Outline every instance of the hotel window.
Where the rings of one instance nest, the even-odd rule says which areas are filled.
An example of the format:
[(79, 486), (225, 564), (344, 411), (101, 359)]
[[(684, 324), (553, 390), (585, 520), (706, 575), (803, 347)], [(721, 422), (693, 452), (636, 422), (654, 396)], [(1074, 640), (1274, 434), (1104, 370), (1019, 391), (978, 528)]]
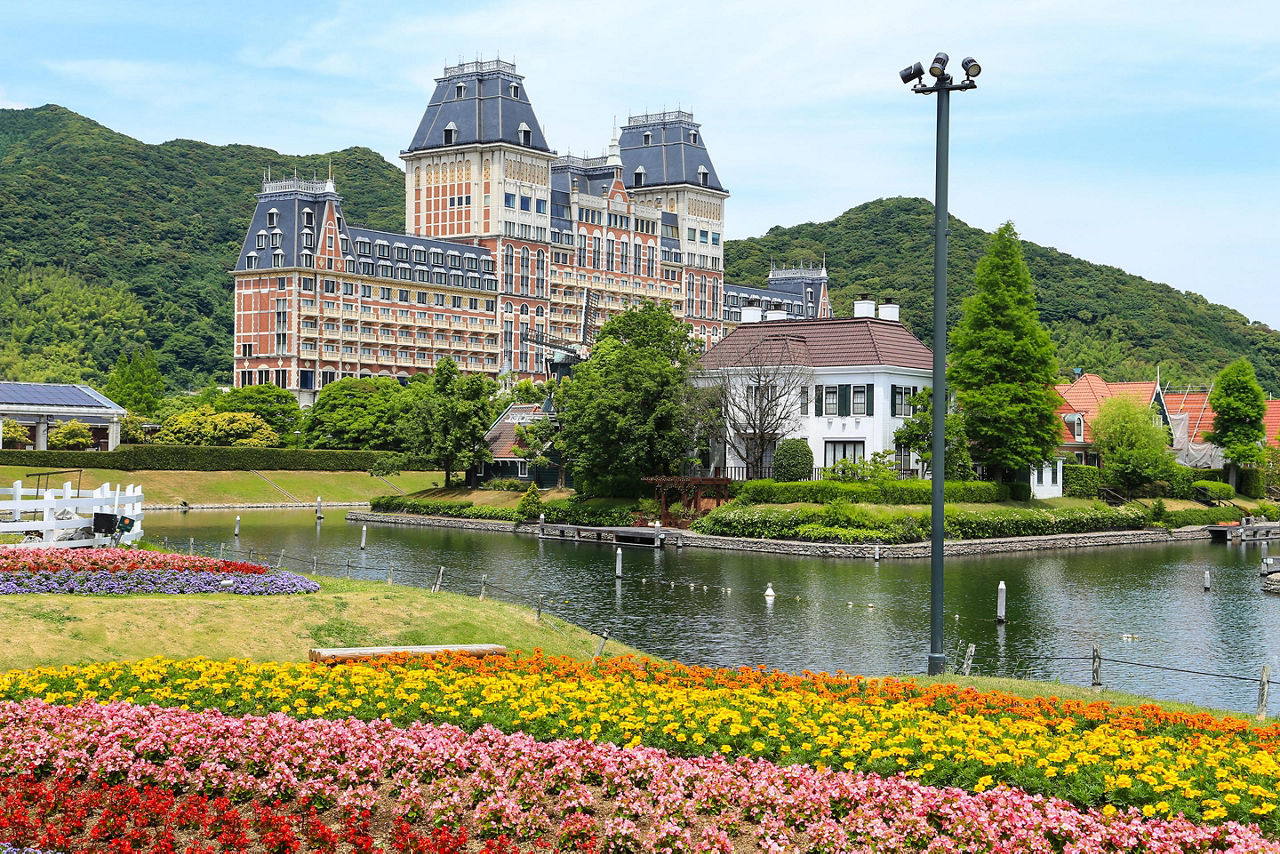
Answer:
[(271, 209), (267, 215), (267, 227), (275, 227), (278, 223), (279, 215), (279, 211), (275, 209)]
[(828, 441), (825, 445), (824, 465), (828, 467), (843, 459), (849, 459), (855, 462), (861, 461), (865, 455), (865, 445), (863, 441), (838, 441), (834, 442)]

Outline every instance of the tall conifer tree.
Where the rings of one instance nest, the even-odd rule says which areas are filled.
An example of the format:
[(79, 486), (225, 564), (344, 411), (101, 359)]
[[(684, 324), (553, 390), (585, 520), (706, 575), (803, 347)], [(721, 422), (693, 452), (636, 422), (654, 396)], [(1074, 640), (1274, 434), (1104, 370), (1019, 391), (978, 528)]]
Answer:
[(1216, 377), (1209, 401), (1214, 413), (1213, 430), (1205, 438), (1223, 449), (1225, 458), (1236, 468), (1261, 465), (1265, 458), (1263, 447), (1265, 436), (1264, 418), (1266, 406), (1263, 390), (1257, 380), (1254, 368), (1247, 358), (1241, 357), (1225, 367)]
[(963, 413), (975, 460), (984, 462), (998, 479), (1006, 479), (1048, 459), (1061, 441), (1061, 426), (1055, 412), (1060, 400), (1053, 386), (1057, 375), (1057, 362), (1052, 342), (1039, 321), (1031, 279), (1013, 223), (1005, 223), (996, 231), (986, 254), (978, 263), (975, 276), (977, 292), (963, 303), (963, 320), (952, 333), (948, 377)]

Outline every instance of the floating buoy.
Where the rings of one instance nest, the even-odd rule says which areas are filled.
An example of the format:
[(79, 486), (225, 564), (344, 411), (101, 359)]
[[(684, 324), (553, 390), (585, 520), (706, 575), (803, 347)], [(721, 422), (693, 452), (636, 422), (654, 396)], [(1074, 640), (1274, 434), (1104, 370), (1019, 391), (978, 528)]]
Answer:
[(772, 583), (771, 582), (767, 584), (767, 588), (764, 594), (766, 599), (772, 599), (776, 597), (776, 593), (774, 591), (772, 587)]
[(708, 590), (708, 586), (704, 584), (702, 587), (703, 592), (705, 592)]
[(854, 603), (852, 601), (848, 601), (847, 604), (848, 608), (852, 608)]
[(723, 589), (725, 594), (730, 594), (731, 592), (731, 587), (727, 587)]
[(693, 591), (695, 588), (695, 584), (690, 582), (689, 587), (690, 591)]

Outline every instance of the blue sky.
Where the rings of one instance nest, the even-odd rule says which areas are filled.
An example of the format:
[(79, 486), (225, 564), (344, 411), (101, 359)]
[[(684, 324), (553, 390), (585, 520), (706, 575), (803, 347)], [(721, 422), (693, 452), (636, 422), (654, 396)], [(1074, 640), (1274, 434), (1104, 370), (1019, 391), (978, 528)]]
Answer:
[(1280, 191), (1280, 9), (1263, 2), (956, 2), (932, 5), (897, 2), (579, 2), (253, 3), (69, 2), (9, 3), (0, 32), (0, 108), (59, 104), (152, 144), (175, 138), (258, 145), (292, 153), (315, 153), (362, 144), (398, 164), (443, 65), (496, 56), (516, 62), (552, 146), (563, 153), (596, 154), (607, 145), (613, 121), (634, 112), (680, 107), (693, 110), (730, 198), (727, 209), (728, 237), (757, 236), (772, 226), (830, 219), (853, 205), (884, 196), (933, 196), (934, 99), (912, 95), (897, 79), (898, 69), (942, 50), (982, 61), (979, 88), (952, 99), (950, 210), (968, 223), (989, 230), (1012, 219), (1024, 238), (1206, 296), (1280, 330), (1279, 242), (1268, 226)]

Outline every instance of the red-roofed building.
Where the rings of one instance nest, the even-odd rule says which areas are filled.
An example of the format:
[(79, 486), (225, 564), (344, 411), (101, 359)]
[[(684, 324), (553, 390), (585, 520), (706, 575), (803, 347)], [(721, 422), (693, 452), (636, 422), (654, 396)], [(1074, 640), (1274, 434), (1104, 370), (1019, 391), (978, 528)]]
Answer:
[(1161, 398), (1161, 390), (1156, 382), (1119, 382), (1109, 383), (1096, 374), (1084, 373), (1071, 383), (1055, 386), (1062, 401), (1057, 411), (1063, 422), (1063, 439), (1061, 447), (1066, 456), (1075, 458), (1077, 464), (1098, 465), (1098, 456), (1093, 446), (1092, 423), (1099, 411), (1103, 402), (1114, 397), (1123, 397), (1131, 399), (1143, 406), (1156, 406), (1163, 418), (1167, 417)]
[[(515, 452), (522, 446), (516, 435), (517, 426), (531, 424), (554, 414), (546, 412), (540, 404), (511, 404), (496, 420), (484, 437), (495, 460), (480, 465), (477, 474), (477, 481), (481, 483), (497, 478), (514, 479), (537, 484), (540, 489), (548, 489), (557, 487), (558, 472), (555, 466), (547, 467), (534, 466)], [(565, 471), (566, 487), (572, 487), (571, 473)]]

